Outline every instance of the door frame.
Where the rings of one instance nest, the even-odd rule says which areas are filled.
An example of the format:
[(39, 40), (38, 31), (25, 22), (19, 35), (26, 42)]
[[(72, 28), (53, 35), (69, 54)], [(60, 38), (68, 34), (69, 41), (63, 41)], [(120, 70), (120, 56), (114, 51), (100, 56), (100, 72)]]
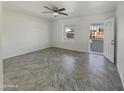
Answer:
[[(89, 38), (88, 43), (89, 41), (88, 46), (88, 52), (92, 54), (103, 55), (104, 51), (105, 50), (103, 49), (103, 53), (96, 52), (92, 51), (91, 50), (90, 45), (91, 47), (90, 42), (90, 33), (91, 35), (90, 30), (89, 28), (89, 34), (88, 37), (89, 35), (88, 40)], [(102, 22), (96, 22), (93, 24), (97, 23), (95, 24), (103, 24), (104, 26), (104, 23)], [(103, 39), (103, 48), (104, 48), (104, 37)], [(90, 23), (90, 26), (89, 27), (92, 25)]]
[(113, 16), (114, 20), (114, 64), (117, 65), (117, 29), (116, 18), (114, 17)]
[[(114, 18), (114, 63), (113, 64), (117, 65), (117, 27), (116, 27), (116, 18), (115, 17), (113, 17)], [(92, 52), (90, 48), (90, 29), (89, 29), (89, 37), (88, 38), (89, 40), (88, 41), (89, 43), (88, 43), (88, 51), (90, 53), (101, 55), (104, 56), (106, 59), (110, 61), (109, 59), (106, 58), (104, 55), (104, 52), (103, 53), (96, 53), (96, 52)], [(90, 24), (89, 28), (92, 25)], [(104, 25), (104, 22), (103, 22), (103, 25)], [(109, 20), (108, 18), (107, 20)], [(105, 44), (103, 43), (103, 45)], [(104, 38), (103, 39), (104, 40)], [(100, 22), (101, 23), (101, 22)], [(103, 51), (104, 51), (104, 50)]]

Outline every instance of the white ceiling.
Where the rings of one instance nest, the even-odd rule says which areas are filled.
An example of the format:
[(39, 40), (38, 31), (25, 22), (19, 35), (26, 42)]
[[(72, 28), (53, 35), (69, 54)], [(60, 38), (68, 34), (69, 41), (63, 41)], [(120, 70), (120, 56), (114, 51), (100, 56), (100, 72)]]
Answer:
[[(4, 3), (3, 1), (3, 5), (5, 9), (9, 9), (23, 13), (25, 13), (29, 15), (32, 15), (45, 18), (48, 19), (59, 19), (71, 17), (86, 15), (95, 14), (106, 13), (114, 11), (116, 7), (117, 1), (116, 2), (112, 1), (5, 1)], [(51, 14), (44, 14), (41, 12), (46, 11), (48, 10), (43, 7), (43, 6), (47, 6), (50, 7), (55, 6), (60, 8), (64, 8), (63, 7), (67, 10), (63, 12), (65, 12), (69, 14), (69, 16), (68, 17), (61, 15), (60, 15), (57, 17), (55, 17)]]

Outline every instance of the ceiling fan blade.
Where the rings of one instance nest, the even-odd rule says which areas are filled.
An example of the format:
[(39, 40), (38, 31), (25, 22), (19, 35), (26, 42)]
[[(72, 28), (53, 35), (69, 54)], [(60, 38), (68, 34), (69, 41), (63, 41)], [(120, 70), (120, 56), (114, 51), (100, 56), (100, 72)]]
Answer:
[(54, 10), (46, 6), (42, 6), (45, 8), (53, 11)]
[(49, 11), (45, 11), (41, 13), (54, 13), (51, 11), (52, 12)]
[(59, 12), (59, 14), (60, 14), (68, 16), (68, 14)]
[(62, 8), (57, 11), (63, 11), (67, 9), (64, 8)]

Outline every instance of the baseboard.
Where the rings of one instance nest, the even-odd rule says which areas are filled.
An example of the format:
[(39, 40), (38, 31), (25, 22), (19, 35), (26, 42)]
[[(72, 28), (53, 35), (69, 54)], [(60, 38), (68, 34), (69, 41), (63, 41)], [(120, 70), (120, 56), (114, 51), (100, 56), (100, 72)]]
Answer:
[(122, 84), (124, 90), (124, 82), (122, 78), (123, 78), (121, 74), (121, 72), (117, 64), (117, 69), (120, 76), (120, 77)]
[(3, 60), (14, 57), (19, 56), (25, 54), (31, 53), (37, 51), (44, 49), (50, 48), (52, 46), (48, 46), (48, 47), (41, 48), (28, 51), (29, 52), (23, 52), (15, 55), (4, 57), (1, 59)]
[(91, 52), (81, 51), (73, 49), (71, 49), (60, 47), (53, 46), (53, 48), (57, 48), (62, 49), (74, 51), (84, 53), (97, 55), (104, 56), (106, 58), (103, 54), (89, 53)]
[(87, 51), (81, 51), (77, 49), (68, 48), (56, 46), (52, 46), (52, 47), (57, 48), (69, 50), (74, 51), (86, 53), (90, 53)]
[(0, 61), (0, 91), (4, 90), (3, 89), (3, 64), (1, 59)]

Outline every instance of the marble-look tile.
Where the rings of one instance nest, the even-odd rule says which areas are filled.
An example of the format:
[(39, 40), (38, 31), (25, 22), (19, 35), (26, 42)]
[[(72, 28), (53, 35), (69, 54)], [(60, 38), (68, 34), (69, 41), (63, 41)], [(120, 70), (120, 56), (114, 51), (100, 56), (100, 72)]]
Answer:
[(3, 60), (4, 72), (4, 90), (23, 91), (102, 91), (106, 91), (123, 90), (122, 84), (117, 70), (116, 66), (110, 62), (105, 58), (103, 56), (85, 53), (68, 50), (64, 49), (54, 48), (49, 48), (45, 49), (30, 53), (11, 58)]

